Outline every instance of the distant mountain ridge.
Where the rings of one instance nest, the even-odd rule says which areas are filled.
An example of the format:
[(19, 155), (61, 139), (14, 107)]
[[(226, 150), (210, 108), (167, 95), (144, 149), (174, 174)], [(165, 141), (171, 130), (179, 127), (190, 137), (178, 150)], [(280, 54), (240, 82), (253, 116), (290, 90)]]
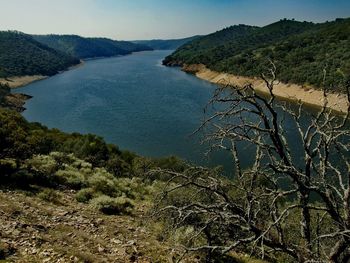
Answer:
[(50, 76), (68, 68), (68, 67), (80, 63), (79, 59), (70, 56), (63, 52), (51, 48), (38, 42), (29, 35), (15, 31), (0, 31), (0, 78), (5, 78), (14, 76), (35, 75), (43, 75)]
[(16, 31), (0, 31), (0, 78), (4, 78), (39, 75), (46, 76), (51, 76), (72, 66), (80, 63), (80, 59), (94, 58), (99, 57), (108, 57), (120, 55), (126, 55), (135, 52), (154, 49), (142, 44), (138, 44), (127, 41), (118, 41), (106, 38), (86, 38), (75, 35), (30, 35)]
[(132, 41), (133, 43), (145, 45), (150, 47), (154, 49), (155, 50), (174, 50), (187, 43), (195, 39), (201, 37), (198, 35), (194, 36), (185, 38), (177, 39), (162, 39), (142, 40), (138, 40)]
[(323, 85), (323, 70), (327, 72), (326, 84), (340, 85), (345, 80), (350, 79), (350, 18), (317, 24), (284, 19), (272, 24), (262, 27), (256, 27), (244, 25), (232, 26), (189, 42), (164, 59), (163, 65), (205, 64), (209, 69), (219, 72), (224, 72), (242, 76), (257, 77), (269, 67), (269, 60), (274, 61), (277, 67), (279, 80), (288, 83), (294, 83), (304, 85), (311, 85), (319, 87)]
[(68, 53), (70, 55), (77, 58), (82, 59), (100, 57), (109, 57), (119, 55), (124, 55), (129, 54), (133, 52), (151, 50), (153, 49), (145, 45), (140, 44), (136, 44), (128, 41), (118, 41), (106, 38), (87, 38), (76, 35), (53, 35), (33, 35), (33, 38), (39, 42), (57, 50)]

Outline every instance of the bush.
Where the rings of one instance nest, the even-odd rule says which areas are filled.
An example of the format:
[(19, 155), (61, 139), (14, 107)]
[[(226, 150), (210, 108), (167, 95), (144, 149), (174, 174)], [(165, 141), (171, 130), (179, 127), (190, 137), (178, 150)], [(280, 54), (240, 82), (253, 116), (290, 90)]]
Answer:
[(58, 165), (54, 158), (50, 155), (36, 155), (31, 158), (32, 159), (26, 160), (26, 165), (32, 169), (33, 171), (42, 173), (48, 175), (48, 176), (53, 174), (58, 169)]
[(78, 202), (87, 203), (94, 197), (95, 193), (93, 189), (91, 188), (86, 188), (82, 189), (76, 193), (75, 197)]
[(105, 214), (112, 215), (116, 215), (129, 214), (131, 213), (134, 206), (133, 202), (130, 199), (123, 197), (112, 198), (108, 196), (104, 195), (98, 197), (91, 200), (91, 206)]
[(141, 178), (137, 177), (133, 177), (132, 179), (128, 178), (120, 178), (116, 180), (116, 187), (121, 194), (122, 195), (132, 199), (144, 200), (146, 196), (149, 196), (152, 192), (153, 194), (154, 190), (153, 185), (144, 183)]
[(87, 185), (86, 180), (83, 174), (77, 171), (71, 170), (60, 170), (55, 173), (55, 176), (59, 182), (59, 183), (67, 186), (70, 188), (76, 189), (80, 189), (86, 186)]
[(88, 178), (88, 183), (89, 185), (95, 192), (110, 196), (115, 197), (119, 196), (120, 194), (116, 186), (115, 180), (114, 180), (113, 176), (112, 176), (106, 172), (101, 172), (103, 173), (97, 173)]
[(50, 202), (56, 204), (61, 204), (60, 198), (61, 200), (61, 195), (56, 191), (55, 190), (46, 188), (47, 189), (45, 189), (39, 193), (38, 194), (37, 196), (41, 199), (45, 201)]

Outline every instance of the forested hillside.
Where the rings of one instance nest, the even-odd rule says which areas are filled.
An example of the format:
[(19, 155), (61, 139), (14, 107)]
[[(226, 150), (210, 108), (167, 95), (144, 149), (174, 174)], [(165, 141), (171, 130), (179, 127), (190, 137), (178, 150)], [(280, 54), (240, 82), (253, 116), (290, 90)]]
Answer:
[(0, 34), (0, 77), (5, 77), (29, 75), (53, 75), (71, 66), (79, 63), (79, 59), (74, 58), (64, 53), (48, 47), (36, 41), (29, 35), (20, 32), (8, 31), (2, 31)]
[(165, 40), (161, 39), (145, 40), (140, 40), (132, 41), (135, 43), (145, 45), (150, 47), (156, 50), (174, 50), (187, 43), (201, 36), (194, 36), (190, 37), (181, 39), (171, 39)]
[(147, 46), (126, 41), (117, 41), (105, 38), (85, 38), (80, 36), (74, 35), (33, 35), (34, 39), (50, 47), (67, 53), (70, 55), (81, 59), (99, 57), (107, 57), (119, 55), (124, 55), (129, 54), (132, 52), (148, 50), (153, 50)]
[(324, 68), (327, 73), (327, 83), (337, 86), (350, 76), (350, 19), (337, 19), (336, 21), (317, 24), (284, 19), (277, 22), (260, 28), (241, 25), (230, 27), (195, 40), (181, 47), (165, 59), (163, 63), (169, 65), (197, 64), (202, 63), (212, 70), (253, 77), (258, 76), (270, 66), (269, 59), (277, 65), (279, 80), (288, 83), (294, 83), (304, 85), (322, 86)]

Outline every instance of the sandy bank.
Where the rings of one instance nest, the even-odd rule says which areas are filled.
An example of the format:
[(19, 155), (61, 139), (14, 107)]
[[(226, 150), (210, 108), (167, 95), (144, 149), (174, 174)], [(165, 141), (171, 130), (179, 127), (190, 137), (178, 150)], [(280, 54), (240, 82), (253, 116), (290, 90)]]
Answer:
[[(255, 90), (268, 94), (268, 90), (264, 83), (261, 79), (238, 76), (232, 74), (216, 72), (209, 69), (203, 64), (195, 64), (193, 65), (183, 65), (182, 70), (186, 72), (195, 74), (199, 78), (209, 81), (216, 84), (244, 86), (246, 84), (251, 83)], [(300, 85), (280, 83), (274, 86), (274, 92), (276, 96), (290, 100), (301, 101), (304, 103), (319, 106), (323, 106), (323, 91), (310, 88), (306, 88)], [(348, 107), (347, 95), (331, 93), (328, 96), (328, 107), (339, 112), (346, 112)]]
[(32, 76), (11, 77), (9, 78), (3, 79), (5, 78), (0, 78), (0, 83), (4, 84), (8, 84), (11, 88), (16, 88), (24, 86), (35, 81), (41, 80), (47, 78), (47, 76), (37, 75), (34, 75)]
[[(20, 76), (5, 78), (0, 78), (0, 83), (3, 84), (7, 84), (11, 87), (9, 88), (16, 88), (24, 86), (36, 81), (42, 80), (47, 78), (50, 76), (37, 75), (34, 75), (30, 76)], [(59, 72), (60, 73), (77, 68), (83, 65), (84, 65), (84, 61), (81, 60), (79, 64), (75, 65), (72, 66), (63, 71)]]

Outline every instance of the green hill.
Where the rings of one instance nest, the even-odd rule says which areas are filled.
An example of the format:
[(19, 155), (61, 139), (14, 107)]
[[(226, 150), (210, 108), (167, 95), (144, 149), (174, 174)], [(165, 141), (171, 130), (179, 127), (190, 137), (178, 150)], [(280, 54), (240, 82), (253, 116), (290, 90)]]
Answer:
[(67, 53), (70, 55), (81, 59), (99, 57), (109, 57), (119, 55), (125, 55), (136, 51), (153, 50), (147, 46), (126, 41), (117, 41), (105, 38), (85, 38), (80, 36), (74, 35), (33, 35), (34, 39), (50, 47)]
[(20, 32), (12, 31), (0, 31), (0, 77), (5, 77), (29, 75), (53, 75), (75, 64), (79, 64), (79, 60), (61, 52), (48, 47), (36, 41), (29, 35)]
[(350, 77), (350, 19), (337, 19), (336, 21), (317, 24), (284, 19), (277, 22), (260, 28), (243, 25), (233, 26), (195, 40), (186, 44), (177, 50), (162, 62), (166, 65), (177, 65), (202, 63), (212, 70), (250, 77), (258, 76), (269, 67), (269, 60), (274, 61), (278, 69), (278, 79), (286, 83), (309, 84), (320, 87), (323, 81), (323, 70), (327, 69), (327, 83), (339, 84)]
[(165, 40), (161, 39), (145, 40), (139, 40), (133, 41), (134, 43), (139, 44), (145, 45), (150, 47), (154, 49), (155, 50), (174, 50), (187, 43), (201, 36), (193, 36), (191, 37), (179, 39), (171, 39)]

